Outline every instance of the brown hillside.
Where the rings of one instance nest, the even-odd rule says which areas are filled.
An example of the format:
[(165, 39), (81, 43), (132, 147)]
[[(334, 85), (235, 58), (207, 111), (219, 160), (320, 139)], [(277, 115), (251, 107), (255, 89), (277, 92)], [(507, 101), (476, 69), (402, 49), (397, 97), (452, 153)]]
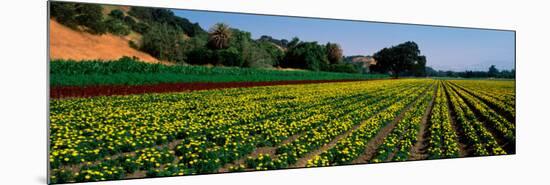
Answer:
[(111, 34), (95, 35), (83, 32), (73, 30), (51, 19), (50, 22), (50, 57), (53, 59), (64, 59), (85, 60), (96, 59), (109, 60), (118, 59), (124, 56), (134, 56), (146, 62), (157, 63), (159, 60), (146, 53), (137, 50), (132, 48), (128, 45), (129, 40), (123, 37), (117, 36)]

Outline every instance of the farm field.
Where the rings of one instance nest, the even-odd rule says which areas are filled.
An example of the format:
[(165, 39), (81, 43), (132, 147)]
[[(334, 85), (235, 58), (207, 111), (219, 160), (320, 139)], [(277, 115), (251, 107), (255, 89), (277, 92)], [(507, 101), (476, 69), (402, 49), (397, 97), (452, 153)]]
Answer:
[(371, 163), (511, 154), (515, 153), (515, 81), (477, 80), (440, 80), (423, 78), (410, 79), (320, 83), (234, 88), (174, 93), (157, 93), (117, 96), (102, 96), (87, 98), (52, 99), (50, 103), (50, 161), (51, 183), (77, 182), (230, 172)]

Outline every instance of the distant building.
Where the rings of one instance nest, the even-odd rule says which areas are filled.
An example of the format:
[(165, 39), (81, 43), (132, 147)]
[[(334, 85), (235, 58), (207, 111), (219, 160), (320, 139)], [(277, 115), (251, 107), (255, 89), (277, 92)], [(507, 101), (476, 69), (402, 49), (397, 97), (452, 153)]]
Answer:
[(373, 57), (369, 56), (357, 56), (359, 57), (355, 57), (351, 58), (350, 63), (352, 63), (361, 68), (361, 72), (364, 73), (370, 73), (370, 71), (369, 67), (372, 65), (376, 65), (377, 63), (377, 62)]

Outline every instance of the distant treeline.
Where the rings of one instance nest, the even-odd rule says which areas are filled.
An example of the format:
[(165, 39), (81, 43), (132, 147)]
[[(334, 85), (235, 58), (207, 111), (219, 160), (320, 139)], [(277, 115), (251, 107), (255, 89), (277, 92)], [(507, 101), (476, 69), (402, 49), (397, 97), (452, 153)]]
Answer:
[(437, 71), (430, 67), (426, 67), (426, 70), (427, 76), (438, 77), (451, 77), (472, 78), (502, 78), (515, 79), (515, 69), (509, 70), (499, 70), (493, 65), (487, 70), (489, 71), (469, 71), (469, 70), (461, 72), (449, 71), (437, 70)]

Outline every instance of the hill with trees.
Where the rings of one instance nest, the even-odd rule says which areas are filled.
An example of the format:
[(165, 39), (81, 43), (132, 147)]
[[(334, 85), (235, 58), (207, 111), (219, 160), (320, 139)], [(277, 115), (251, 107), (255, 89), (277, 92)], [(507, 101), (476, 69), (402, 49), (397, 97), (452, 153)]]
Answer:
[[(137, 50), (144, 52), (157, 59), (175, 64), (226, 66), (261, 68), (292, 68), (316, 71), (325, 71), (358, 73), (357, 67), (343, 62), (343, 52), (339, 44), (335, 43), (322, 44), (315, 42), (304, 42), (295, 37), (290, 41), (283, 39), (276, 39), (266, 35), (254, 40), (249, 32), (233, 28), (226, 24), (220, 22), (207, 30), (203, 30), (198, 23), (192, 23), (187, 19), (176, 16), (170, 9), (139, 7), (130, 7), (90, 4), (59, 2), (51, 2), (51, 16), (52, 20), (76, 31), (83, 32), (94, 35), (109, 35), (118, 36), (128, 40), (128, 46)], [(98, 59), (102, 56), (88, 59)], [(137, 56), (140, 60), (144, 56)]]

